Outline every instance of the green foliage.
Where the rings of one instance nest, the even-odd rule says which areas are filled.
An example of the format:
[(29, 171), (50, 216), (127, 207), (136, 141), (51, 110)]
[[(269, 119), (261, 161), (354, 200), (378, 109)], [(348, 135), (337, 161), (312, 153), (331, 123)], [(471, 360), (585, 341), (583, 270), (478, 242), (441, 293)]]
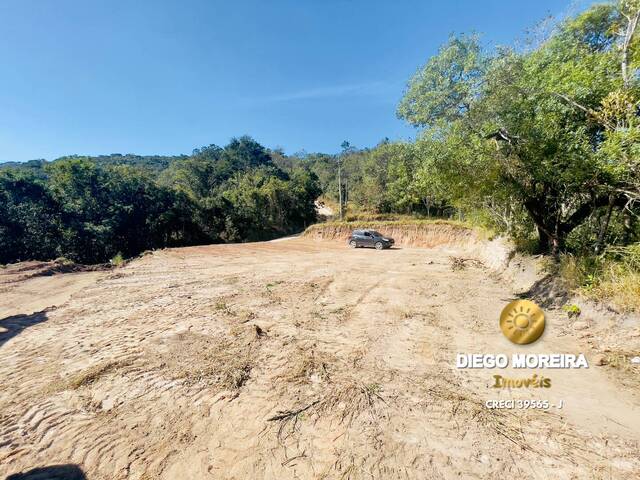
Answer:
[[(639, 86), (637, 74), (626, 80), (621, 72), (623, 46), (619, 32), (628, 27), (630, 15), (637, 15), (637, 5), (628, 4), (626, 13), (612, 5), (598, 5), (560, 24), (553, 34), (536, 48), (521, 52), (500, 48), (491, 56), (484, 55), (476, 37), (453, 38), (412, 78), (398, 113), (414, 125), (428, 127), (416, 144), (421, 149), (415, 169), (424, 178), (423, 185), (455, 206), (469, 213), (478, 207), (485, 211), (493, 226), (522, 239), (530, 238), (532, 226), (538, 232), (541, 251), (559, 252), (566, 249), (568, 236), (586, 223), (595, 226), (590, 247), (599, 250), (607, 239), (612, 212), (625, 210), (632, 219), (638, 212), (632, 201), (640, 199), (640, 135), (638, 127)], [(631, 67), (635, 68), (637, 40), (630, 29)], [(627, 222), (626, 242), (634, 236), (632, 222)], [(603, 221), (592, 222), (594, 215), (604, 213)], [(405, 172), (399, 171), (396, 178), (401, 182)], [(410, 191), (406, 182), (401, 186), (405, 192)]]
[[(435, 168), (425, 163), (421, 154), (425, 146), (424, 142), (413, 143), (399, 142), (394, 143), (384, 140), (372, 149), (356, 149), (352, 147), (341, 157), (345, 194), (350, 212), (361, 211), (368, 213), (401, 214), (449, 217), (455, 212), (449, 202), (450, 196), (434, 173)], [(337, 177), (337, 158), (325, 155), (309, 155), (299, 159), (300, 163), (308, 167), (318, 178), (324, 197), (337, 202), (338, 198)]]
[(271, 238), (303, 229), (315, 219), (314, 201), (320, 193), (315, 175), (303, 167), (297, 167), (288, 174), (274, 165), (268, 152), (248, 136), (231, 141), (225, 148), (210, 146), (195, 150), (192, 156), (174, 158), (162, 172), (136, 164), (98, 161), (94, 158), (70, 157), (39, 165), (36, 169), (7, 168), (0, 170), (0, 263), (31, 259), (50, 259), (63, 256), (77, 262), (96, 263), (130, 258), (148, 249), (226, 241), (242, 241)]
[(0, 263), (7, 263), (16, 259), (37, 258), (33, 255), (37, 253), (49, 258), (55, 258), (60, 256), (59, 244), (61, 235), (57, 204), (41, 179), (30, 172), (1, 171), (0, 176), (0, 246)]
[[(637, 217), (640, 212), (640, 82), (640, 40), (629, 28), (639, 8), (637, 0), (596, 6), (557, 24), (549, 36), (525, 51), (500, 47), (488, 55), (475, 35), (452, 37), (410, 80), (397, 114), (413, 125), (423, 128), (414, 143), (382, 141), (376, 148), (359, 150), (347, 145), (340, 157), (349, 213), (404, 214), (463, 219), (511, 236), (520, 250), (539, 253), (570, 251), (583, 255), (601, 252), (606, 245), (634, 243), (640, 235)], [(337, 157), (305, 155), (298, 158), (317, 174), (325, 197), (337, 201)], [(625, 31), (629, 31), (628, 66), (631, 72), (626, 81), (622, 70)]]
[(398, 107), (398, 116), (406, 120), (415, 126), (431, 126), (442, 120), (453, 121), (461, 117), (469, 108), (481, 85), (487, 60), (483, 57), (477, 35), (456, 37), (452, 36), (447, 44), (441, 48), (437, 55), (431, 58), (410, 80), (405, 94)]
[(254, 241), (262, 240), (289, 233), (305, 227), (315, 221), (315, 208), (313, 202), (321, 193), (315, 184), (313, 176), (307, 171), (298, 169), (287, 179), (278, 178), (270, 168), (258, 168), (246, 173), (234, 176), (225, 186), (222, 196), (227, 203), (234, 205), (233, 213), (227, 218), (232, 219), (234, 230), (233, 234), (240, 238)]
[(570, 304), (572, 305), (565, 305), (562, 307), (565, 312), (567, 312), (567, 317), (572, 318), (580, 316), (581, 312), (581, 311), (580, 307), (574, 304)]
[(23, 171), (27, 170), (41, 177), (45, 176), (44, 171), (46, 166), (57, 161), (69, 160), (82, 158), (87, 159), (99, 166), (104, 167), (118, 165), (127, 165), (134, 166), (147, 171), (151, 174), (156, 174), (162, 171), (168, 167), (175, 161), (187, 158), (187, 155), (175, 156), (142, 156), (130, 154), (124, 154), (114, 153), (109, 155), (91, 156), (84, 156), (72, 155), (61, 157), (51, 162), (44, 160), (32, 160), (25, 162), (10, 162), (0, 163), (0, 170), (17, 169)]
[(110, 261), (111, 265), (116, 266), (114, 267), (119, 267), (123, 266), (126, 262), (125, 258), (123, 256), (119, 251)]
[(579, 292), (588, 298), (600, 301), (607, 301), (624, 311), (640, 311), (640, 243), (636, 243), (623, 247), (609, 247), (602, 255), (578, 256), (567, 254), (561, 256), (558, 263), (553, 266), (564, 280), (569, 288)]

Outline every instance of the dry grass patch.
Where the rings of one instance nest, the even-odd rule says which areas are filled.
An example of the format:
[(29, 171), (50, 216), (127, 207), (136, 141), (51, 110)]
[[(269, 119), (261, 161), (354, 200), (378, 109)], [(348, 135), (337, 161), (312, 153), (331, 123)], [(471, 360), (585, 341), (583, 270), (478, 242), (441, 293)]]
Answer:
[(468, 267), (481, 268), (483, 267), (483, 263), (475, 259), (452, 256), (449, 256), (450, 267), (452, 271), (457, 271), (464, 270)]
[(615, 349), (607, 351), (605, 355), (605, 362), (606, 367), (612, 374), (626, 389), (635, 390), (640, 389), (640, 365), (632, 363), (631, 359), (640, 356), (640, 350), (632, 350)]
[(228, 337), (217, 337), (187, 332), (176, 335), (169, 340), (162, 351), (155, 352), (153, 356), (156, 364), (166, 375), (175, 380), (182, 380), (185, 385), (203, 384), (207, 386), (214, 386), (223, 390), (236, 390), (242, 387), (249, 378), (255, 359), (255, 350), (259, 341), (254, 328), (248, 326), (244, 329), (238, 330)]
[(608, 302), (621, 311), (626, 312), (640, 311), (640, 244), (636, 244), (626, 247), (610, 247), (603, 255), (583, 257), (565, 254), (557, 265), (548, 266), (553, 273), (558, 273), (569, 288), (578, 292), (586, 297), (599, 302)]
[(612, 272), (596, 285), (591, 288), (581, 289), (585, 296), (599, 300), (607, 300), (623, 311), (640, 311), (640, 272), (628, 272), (621, 271), (617, 272)]
[(320, 387), (315, 389), (317, 395), (306, 395), (306, 400), (301, 400), (294, 406), (279, 410), (266, 421), (278, 423), (278, 440), (282, 442), (298, 431), (301, 421), (308, 419), (315, 421), (325, 418), (337, 420), (341, 424), (349, 426), (358, 418), (364, 414), (368, 414), (371, 421), (377, 421), (383, 414), (382, 408), (387, 405), (388, 400), (384, 395), (382, 387), (379, 383), (352, 376), (359, 361), (358, 355), (343, 362), (332, 354), (309, 348), (298, 347), (286, 363), (288, 367), (285, 373), (275, 377), (275, 385), (289, 392), (293, 386), (302, 392), (302, 387), (313, 385)]
[(66, 382), (66, 388), (75, 390), (81, 387), (94, 383), (101, 377), (107, 374), (118, 370), (131, 364), (131, 361), (123, 360), (117, 361), (108, 361), (104, 363), (96, 365), (73, 376)]
[[(582, 454), (588, 451), (584, 444), (584, 436), (561, 421), (560, 415), (551, 410), (542, 413), (532, 410), (515, 412), (511, 410), (485, 408), (484, 401), (476, 395), (459, 388), (454, 389), (441, 385), (436, 385), (426, 389), (431, 403), (450, 406), (449, 414), (464, 436), (471, 425), (494, 434), (497, 440), (506, 441), (506, 448), (516, 447), (522, 452), (529, 452), (539, 457), (550, 457), (556, 460), (568, 460), (574, 464), (583, 460)], [(554, 424), (548, 422), (555, 418)], [(532, 442), (531, 438), (539, 438)]]
[(439, 404), (451, 406), (449, 413), (455, 420), (460, 429), (465, 429), (471, 419), (475, 424), (492, 431), (512, 443), (524, 450), (532, 450), (530, 443), (526, 439), (522, 427), (522, 420), (519, 416), (508, 410), (490, 409), (486, 408), (483, 401), (475, 395), (470, 394), (461, 389), (451, 389), (438, 384), (427, 389), (430, 398)]
[(296, 385), (312, 383), (327, 382), (330, 378), (329, 365), (334, 364), (336, 360), (334, 356), (330, 354), (318, 351), (312, 348), (296, 347), (296, 349), (289, 357), (287, 362), (288, 368), (284, 373), (275, 377), (275, 379), (278, 384), (282, 383), (286, 385)]
[(216, 301), (214, 305), (214, 309), (218, 312), (227, 316), (234, 316), (235, 314), (233, 310), (229, 305), (224, 299), (220, 299)]
[(135, 358), (131, 357), (126, 359), (105, 361), (97, 364), (73, 374), (66, 378), (61, 378), (51, 383), (45, 388), (43, 393), (49, 394), (66, 390), (76, 390), (93, 384), (102, 378), (112, 373), (121, 373), (127, 367), (133, 364)]
[(322, 418), (337, 418), (339, 423), (349, 426), (361, 415), (368, 414), (371, 421), (376, 421), (383, 416), (382, 407), (388, 405), (382, 391), (382, 387), (376, 383), (370, 383), (366, 384), (356, 379), (346, 379), (331, 383), (325, 393), (295, 407), (284, 410), (278, 410), (275, 415), (267, 418), (267, 422), (277, 422), (278, 426), (277, 437), (281, 443), (299, 431), (300, 422), (308, 417), (316, 421)]

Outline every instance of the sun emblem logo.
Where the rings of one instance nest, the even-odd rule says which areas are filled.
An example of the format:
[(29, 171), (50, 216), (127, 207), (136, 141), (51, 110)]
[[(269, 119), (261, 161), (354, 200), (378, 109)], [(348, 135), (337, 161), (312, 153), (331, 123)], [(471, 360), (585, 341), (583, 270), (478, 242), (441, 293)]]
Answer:
[(507, 305), (503, 310), (500, 317), (500, 327), (503, 333), (508, 339), (514, 343), (522, 345), (533, 343), (542, 335), (545, 327), (545, 323), (544, 312), (534, 303), (528, 300), (515, 300)]

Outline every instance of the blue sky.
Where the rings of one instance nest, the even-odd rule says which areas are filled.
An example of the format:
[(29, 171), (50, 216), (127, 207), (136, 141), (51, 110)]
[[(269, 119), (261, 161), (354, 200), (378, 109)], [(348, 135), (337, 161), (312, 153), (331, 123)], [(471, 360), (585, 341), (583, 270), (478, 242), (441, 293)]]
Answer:
[(477, 31), (487, 44), (510, 44), (548, 14), (562, 14), (582, 7), (589, 1), (547, 0), (451, 0), (447, 1), (365, 0), (227, 0), (135, 0), (1, 0), (0, 5), (0, 161), (20, 161), (37, 158), (51, 159), (67, 154), (107, 154), (112, 153), (169, 154), (190, 153), (193, 148), (214, 143), (224, 146), (231, 137), (248, 134), (268, 147), (283, 147), (288, 154), (301, 150), (335, 152), (345, 138), (358, 147), (372, 146), (382, 138), (409, 139), (416, 132), (395, 117), (395, 108), (408, 78), (453, 33)]

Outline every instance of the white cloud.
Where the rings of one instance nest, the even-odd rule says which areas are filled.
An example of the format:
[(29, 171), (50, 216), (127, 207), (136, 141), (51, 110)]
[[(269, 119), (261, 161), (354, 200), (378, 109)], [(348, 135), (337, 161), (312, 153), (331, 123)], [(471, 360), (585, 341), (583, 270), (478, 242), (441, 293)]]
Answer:
[(379, 81), (356, 84), (330, 86), (311, 88), (288, 93), (277, 94), (263, 97), (258, 100), (260, 102), (270, 103), (285, 102), (300, 100), (330, 98), (339, 97), (348, 95), (373, 96), (382, 94), (390, 88), (391, 84), (384, 82)]
[(348, 96), (381, 96), (393, 91), (397, 90), (398, 86), (388, 82), (375, 81), (377, 82), (358, 83), (345, 85), (334, 85), (322, 87), (307, 88), (307, 89), (270, 95), (266, 95), (261, 97), (245, 98), (243, 103), (251, 105), (271, 103), (294, 102), (298, 100), (313, 100), (327, 98), (334, 98)]

